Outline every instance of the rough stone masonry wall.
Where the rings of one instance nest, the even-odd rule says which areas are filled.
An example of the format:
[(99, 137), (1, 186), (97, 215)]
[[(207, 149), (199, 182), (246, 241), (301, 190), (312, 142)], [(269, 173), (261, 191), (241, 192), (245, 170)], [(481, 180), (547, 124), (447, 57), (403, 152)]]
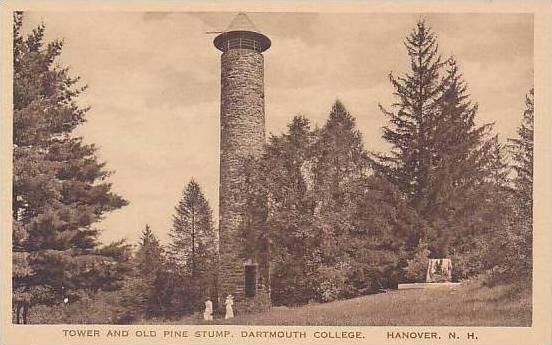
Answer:
[(243, 167), (245, 159), (250, 156), (259, 157), (262, 153), (265, 139), (264, 96), (264, 64), (262, 54), (256, 51), (247, 49), (230, 49), (222, 54), (221, 61), (221, 117), (220, 166), (219, 213), (220, 257), (219, 280), (220, 284), (219, 297), (222, 302), (228, 293), (233, 295), (237, 312), (254, 310), (252, 303), (260, 307), (270, 303), (268, 294), (262, 294), (263, 298), (268, 300), (258, 304), (252, 300), (257, 300), (262, 296), (257, 296), (253, 299), (246, 298), (244, 294), (244, 259), (239, 255), (244, 252), (239, 240), (240, 230), (244, 212), (243, 187)]

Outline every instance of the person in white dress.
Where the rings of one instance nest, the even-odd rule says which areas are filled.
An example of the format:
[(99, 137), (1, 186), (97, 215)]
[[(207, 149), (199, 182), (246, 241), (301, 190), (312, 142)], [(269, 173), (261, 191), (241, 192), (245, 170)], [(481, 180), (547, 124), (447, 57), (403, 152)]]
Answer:
[(212, 301), (209, 299), (208, 298), (205, 302), (204, 319), (204, 320), (208, 321), (213, 320), (213, 315), (212, 317), (213, 310)]
[(232, 307), (234, 302), (233, 301), (233, 297), (230, 293), (230, 295), (228, 295), (225, 301), (226, 310), (225, 319), (230, 319), (234, 317), (233, 307)]

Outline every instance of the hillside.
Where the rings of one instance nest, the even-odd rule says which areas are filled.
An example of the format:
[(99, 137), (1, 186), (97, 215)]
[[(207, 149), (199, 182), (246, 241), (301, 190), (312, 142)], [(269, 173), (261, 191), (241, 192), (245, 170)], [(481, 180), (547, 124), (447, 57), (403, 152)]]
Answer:
[[(380, 294), (322, 304), (315, 304), (292, 308), (276, 307), (269, 312), (244, 315), (239, 315), (230, 322), (215, 319), (214, 324), (284, 325), (345, 325), (390, 326), (409, 325), (423, 326), (531, 326), (531, 296), (529, 291), (513, 285), (504, 285), (491, 288), (483, 286), (478, 282), (462, 284), (457, 289), (395, 290)], [(206, 322), (191, 318), (185, 318), (172, 323), (186, 324), (191, 323), (207, 324)], [(155, 320), (148, 320), (143, 323), (155, 323)]]

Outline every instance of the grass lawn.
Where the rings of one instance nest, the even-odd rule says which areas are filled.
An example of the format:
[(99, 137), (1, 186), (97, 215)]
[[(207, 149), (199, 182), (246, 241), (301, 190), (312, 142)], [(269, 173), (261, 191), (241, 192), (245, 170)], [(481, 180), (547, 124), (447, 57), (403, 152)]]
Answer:
[[(491, 288), (483, 286), (476, 281), (453, 288), (402, 290), (395, 290), (384, 293), (328, 303), (308, 305), (294, 308), (276, 307), (267, 312), (242, 315), (238, 315), (232, 320), (218, 320), (207, 322), (190, 317), (176, 321), (159, 323), (188, 324), (234, 324), (257, 325), (327, 325), (390, 326), (531, 326), (531, 292), (512, 285), (504, 285)], [(152, 320), (145, 320), (144, 323), (158, 323)]]

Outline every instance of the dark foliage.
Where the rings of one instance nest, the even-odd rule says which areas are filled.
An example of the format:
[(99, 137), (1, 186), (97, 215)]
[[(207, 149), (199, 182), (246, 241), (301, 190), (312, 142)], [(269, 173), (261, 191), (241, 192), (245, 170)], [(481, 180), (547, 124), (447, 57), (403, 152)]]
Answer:
[(175, 209), (175, 214), (173, 218), (173, 226), (169, 233), (171, 240), (168, 246), (167, 254), (171, 272), (168, 273), (174, 281), (182, 282), (187, 281), (188, 283), (177, 286), (174, 291), (173, 302), (181, 312), (199, 310), (203, 304), (202, 300), (207, 297), (213, 297), (215, 292), (216, 272), (218, 255), (216, 244), (217, 239), (213, 221), (212, 211), (198, 183), (192, 179), (187, 185), (183, 192), (182, 197)]
[(17, 12), (14, 16), (14, 56), (13, 181), (13, 296), (18, 322), (20, 309), (25, 314), (29, 306), (36, 304), (52, 304), (59, 303), (66, 298), (70, 300), (78, 299), (82, 291), (114, 290), (120, 286), (120, 280), (128, 269), (129, 250), (123, 241), (100, 247), (97, 238), (100, 231), (93, 226), (107, 213), (128, 204), (125, 200), (110, 191), (111, 185), (107, 180), (111, 172), (105, 169), (105, 163), (98, 162), (94, 145), (84, 144), (82, 138), (73, 136), (72, 131), (84, 122), (87, 109), (79, 106), (76, 100), (86, 87), (81, 87), (79, 78), (71, 76), (68, 68), (61, 67), (55, 62), (62, 50), (62, 41), (43, 42), (45, 28), (42, 24), (25, 37), (20, 33), (24, 14)]

